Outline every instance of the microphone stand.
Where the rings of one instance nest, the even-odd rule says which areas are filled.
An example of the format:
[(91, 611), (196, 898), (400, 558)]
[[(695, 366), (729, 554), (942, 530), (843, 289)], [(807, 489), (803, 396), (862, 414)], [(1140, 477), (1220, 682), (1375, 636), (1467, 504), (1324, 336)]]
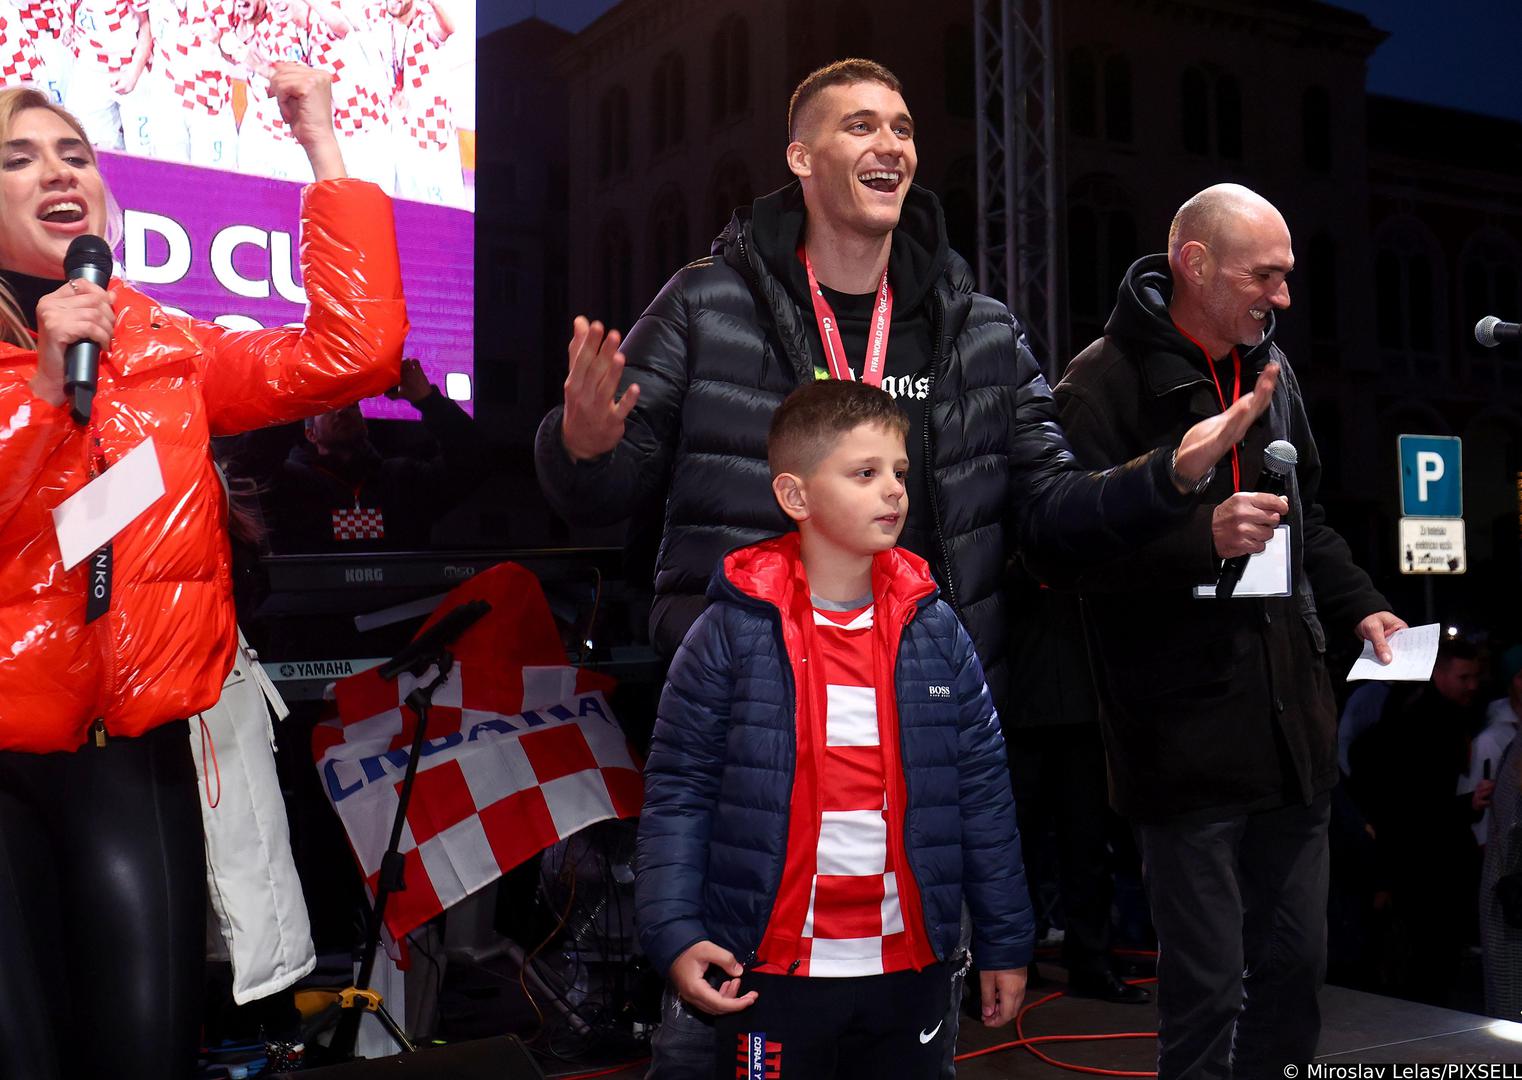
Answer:
[(446, 682), (456, 662), (447, 645), (491, 607), (479, 600), (473, 617), (459, 623), (447, 640), (434, 640), (430, 649), (421, 640), (412, 642), (401, 655), (383, 667), (393, 677), (402, 670), (410, 670), (416, 677), (433, 665), (438, 671), (431, 683), (417, 685), (403, 702), (418, 716), (387, 847), (382, 858), (373, 905), (368, 914), (365, 943), (359, 969), (353, 983), (339, 992), (340, 1017), (329, 1049), (341, 1060), (353, 1059), (360, 1023), (365, 1012), (374, 1013), (403, 1054), (415, 1052), (416, 1048), (384, 1006), (382, 995), (369, 989), (389, 895), (404, 890), (405, 859), (399, 848), (427, 728), (432, 699), (436, 690)]

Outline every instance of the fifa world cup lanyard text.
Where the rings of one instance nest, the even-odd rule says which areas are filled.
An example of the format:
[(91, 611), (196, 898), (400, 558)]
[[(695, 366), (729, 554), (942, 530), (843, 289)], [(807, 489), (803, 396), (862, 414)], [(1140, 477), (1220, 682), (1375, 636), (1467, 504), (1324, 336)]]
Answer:
[[(805, 266), (811, 298), (831, 377), (849, 381), (855, 377), (846, 358), (837, 320), (831, 307), (823, 295), (804, 245), (800, 242), (798, 256)], [(889, 338), (893, 305), (893, 294), (885, 265), (877, 296), (860, 380), (874, 387), (881, 386)]]

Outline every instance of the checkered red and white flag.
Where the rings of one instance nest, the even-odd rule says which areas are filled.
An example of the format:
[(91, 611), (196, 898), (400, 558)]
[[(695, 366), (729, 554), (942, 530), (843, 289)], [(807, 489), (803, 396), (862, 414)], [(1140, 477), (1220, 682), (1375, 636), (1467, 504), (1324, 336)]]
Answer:
[[(456, 642), (454, 673), (436, 692), (400, 847), (405, 859), (405, 889), (388, 900), (386, 927), (397, 939), (523, 861), (595, 821), (638, 815), (643, 798), (639, 766), (603, 694), (614, 685), (608, 677), (568, 666), (548, 607), (534, 575), (514, 564), (502, 564), (480, 574), (451, 592), (437, 611), (444, 614), (466, 600), (488, 598), (494, 609)], [(401, 704), (417, 683), (433, 679), (432, 668), (418, 680), (405, 673), (389, 682), (372, 670), (339, 681), (335, 687), (339, 716), (314, 729), (313, 748), (321, 776), (373, 895), (395, 814), (417, 717)]]

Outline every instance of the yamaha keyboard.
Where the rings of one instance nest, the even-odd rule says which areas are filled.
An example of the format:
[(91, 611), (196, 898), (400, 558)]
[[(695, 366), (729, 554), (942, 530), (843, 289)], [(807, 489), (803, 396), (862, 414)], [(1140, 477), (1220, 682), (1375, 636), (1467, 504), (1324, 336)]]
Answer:
[[(268, 673), (287, 701), (318, 700), (329, 682), (379, 664), (397, 653), (453, 587), (498, 563), (512, 561), (535, 573), (562, 630), (569, 657), (584, 662), (589, 655), (600, 668), (616, 670), (622, 679), (660, 674), (654, 653), (646, 647), (623, 644), (643, 635), (634, 631), (644, 623), (644, 612), (623, 587), (623, 548), (567, 548), (453, 552), (413, 552), (266, 556), (262, 562), (270, 590), (247, 627)], [(602, 645), (588, 644), (586, 630), (594, 615)]]

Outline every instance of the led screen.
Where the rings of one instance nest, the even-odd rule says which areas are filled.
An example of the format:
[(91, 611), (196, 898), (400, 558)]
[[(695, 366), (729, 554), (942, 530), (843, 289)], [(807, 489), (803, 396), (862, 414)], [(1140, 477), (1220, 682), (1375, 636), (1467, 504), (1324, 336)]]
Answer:
[[(0, 83), (38, 87), (77, 116), (101, 154), (101, 168), (123, 212), (123, 239), (115, 254), (122, 274), (166, 305), (234, 327), (268, 326), (300, 320), (304, 302), (298, 264), (298, 195), (311, 170), (269, 91), (269, 75), (278, 61), (301, 62), (332, 73), (335, 125), (349, 175), (376, 182), (393, 195), (412, 331), (405, 346), (442, 390), (467, 403), (473, 392), (472, 296), (475, 135), (475, 9), (463, 0), (20, 0), (0, 0)], [(410, 405), (378, 399), (365, 404), (369, 415), (416, 418)]]

